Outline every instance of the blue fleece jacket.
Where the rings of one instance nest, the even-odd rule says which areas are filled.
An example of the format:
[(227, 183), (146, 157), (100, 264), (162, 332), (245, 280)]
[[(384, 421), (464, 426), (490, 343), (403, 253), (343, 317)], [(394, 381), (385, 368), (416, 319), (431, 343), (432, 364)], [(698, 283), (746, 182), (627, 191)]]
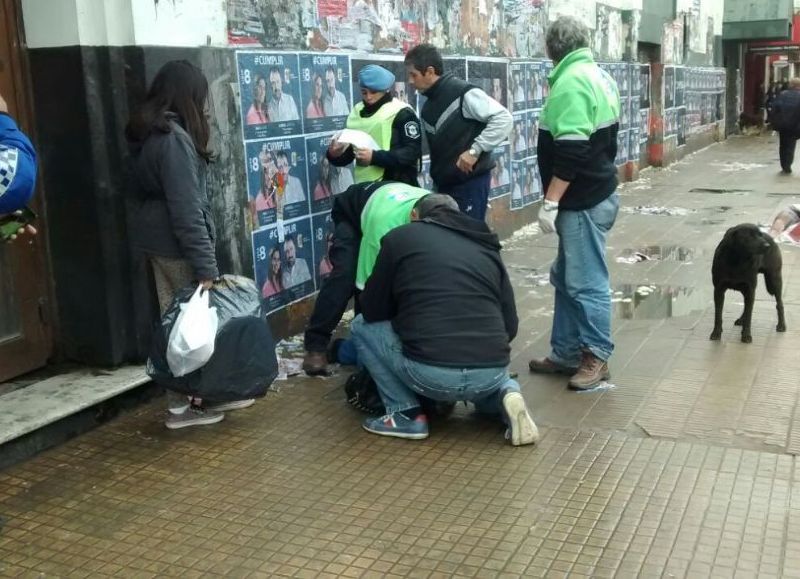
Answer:
[(37, 164), (36, 153), (33, 146), (27, 136), (20, 131), (15, 121), (8, 115), (0, 112), (0, 215), (10, 213), (23, 207), (29, 202), (34, 190), (36, 178)]

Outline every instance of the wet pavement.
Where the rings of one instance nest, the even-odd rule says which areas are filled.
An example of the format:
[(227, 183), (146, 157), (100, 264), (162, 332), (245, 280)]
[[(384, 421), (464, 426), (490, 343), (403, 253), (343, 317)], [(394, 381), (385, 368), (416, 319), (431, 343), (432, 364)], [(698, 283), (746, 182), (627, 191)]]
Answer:
[(502, 440), (502, 428), (459, 406), (453, 418), (433, 424), (430, 439), (419, 442), (379, 439), (360, 430), (360, 416), (344, 404), (340, 387), (346, 373), (326, 379), (290, 378), (252, 408), (232, 413), (216, 426), (169, 433), (160, 422), (162, 407), (157, 401), (0, 474), (0, 576), (10, 576), (465, 577), (800, 577), (800, 410), (797, 403), (800, 368), (800, 247), (783, 246), (787, 333), (775, 333), (776, 311), (760, 280), (753, 320), (753, 344), (742, 344), (733, 323), (743, 306), (739, 294), (728, 293), (722, 342), (709, 342), (713, 316), (710, 264), (715, 246), (727, 227), (742, 222), (767, 223), (782, 205), (800, 201), (800, 177), (779, 177), (774, 138), (734, 138), (664, 170), (650, 171), (621, 190), (623, 210), (609, 240), (608, 254), (613, 286), (615, 354), (611, 362), (613, 388), (586, 395), (567, 391), (564, 378), (533, 376), (527, 373), (528, 358), (546, 353), (553, 301), (546, 275), (557, 239), (530, 226), (508, 241), (505, 257), (516, 289), (521, 326), (511, 361), (544, 438), (536, 447), (510, 448)]

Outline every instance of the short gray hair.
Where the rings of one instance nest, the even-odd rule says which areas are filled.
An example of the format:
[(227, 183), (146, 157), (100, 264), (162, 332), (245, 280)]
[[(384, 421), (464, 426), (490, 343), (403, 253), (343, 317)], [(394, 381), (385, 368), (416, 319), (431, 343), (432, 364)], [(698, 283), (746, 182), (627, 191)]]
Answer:
[(548, 56), (556, 63), (560, 61), (571, 52), (579, 49), (588, 47), (590, 41), (589, 30), (581, 21), (569, 16), (562, 16), (550, 25), (547, 31), (546, 38), (546, 44)]
[(459, 211), (459, 207), (456, 201), (451, 196), (437, 193), (431, 193), (419, 199), (416, 203), (414, 207), (417, 211), (419, 219), (425, 219), (434, 210), (441, 207), (446, 207), (455, 211)]

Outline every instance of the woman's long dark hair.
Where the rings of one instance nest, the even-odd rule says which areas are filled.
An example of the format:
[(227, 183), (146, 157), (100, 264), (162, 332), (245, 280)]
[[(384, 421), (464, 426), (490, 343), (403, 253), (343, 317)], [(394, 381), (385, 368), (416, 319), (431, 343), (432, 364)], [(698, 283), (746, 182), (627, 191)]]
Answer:
[(125, 131), (128, 142), (141, 143), (155, 130), (168, 134), (172, 129), (164, 113), (171, 112), (178, 116), (182, 125), (190, 136), (198, 154), (207, 161), (212, 160), (213, 154), (209, 148), (210, 130), (205, 113), (205, 108), (208, 95), (208, 82), (200, 69), (186, 60), (174, 60), (166, 63), (157, 73), (151, 85), (144, 102), (132, 114)]

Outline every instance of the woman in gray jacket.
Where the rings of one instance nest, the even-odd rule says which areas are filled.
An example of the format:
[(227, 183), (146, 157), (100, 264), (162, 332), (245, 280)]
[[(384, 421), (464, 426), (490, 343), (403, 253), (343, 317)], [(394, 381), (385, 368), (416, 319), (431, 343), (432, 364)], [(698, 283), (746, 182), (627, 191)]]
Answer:
[[(208, 83), (200, 69), (187, 61), (169, 61), (159, 71), (153, 81), (145, 101), (132, 115), (126, 128), (126, 137), (131, 147), (137, 189), (132, 220), (135, 246), (146, 255), (154, 276), (158, 298), (162, 314), (170, 305), (177, 290), (197, 282), (209, 290), (219, 274), (215, 253), (215, 229), (206, 187), (206, 169), (213, 156), (209, 146), (210, 131), (206, 115)], [(254, 400), (247, 400), (215, 405), (189, 399), (183, 395), (168, 391), (169, 414), (165, 425), (171, 429), (215, 423), (223, 419), (222, 411), (249, 406)]]

